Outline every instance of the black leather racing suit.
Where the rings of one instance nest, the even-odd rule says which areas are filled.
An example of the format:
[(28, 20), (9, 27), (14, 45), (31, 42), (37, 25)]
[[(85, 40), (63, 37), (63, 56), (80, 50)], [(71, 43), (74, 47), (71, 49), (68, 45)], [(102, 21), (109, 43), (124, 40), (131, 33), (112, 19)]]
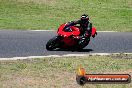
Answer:
[(69, 24), (66, 25), (64, 29), (67, 31), (71, 28), (68, 27), (73, 26), (79, 24), (80, 32), (79, 38), (80, 36), (79, 40), (78, 45), (79, 43), (79, 48), (84, 48), (90, 40), (90, 38), (92, 31), (92, 24), (89, 20), (88, 22), (84, 24), (81, 20), (77, 20), (79, 21), (72, 21), (67, 23)]

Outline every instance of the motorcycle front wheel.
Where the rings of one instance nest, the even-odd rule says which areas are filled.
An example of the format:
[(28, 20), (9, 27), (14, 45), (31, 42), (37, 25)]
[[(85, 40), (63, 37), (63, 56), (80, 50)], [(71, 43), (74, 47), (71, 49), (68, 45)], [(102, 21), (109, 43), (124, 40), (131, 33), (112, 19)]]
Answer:
[(51, 51), (59, 47), (58, 38), (56, 35), (55, 37), (54, 37), (47, 42), (46, 47), (47, 50)]

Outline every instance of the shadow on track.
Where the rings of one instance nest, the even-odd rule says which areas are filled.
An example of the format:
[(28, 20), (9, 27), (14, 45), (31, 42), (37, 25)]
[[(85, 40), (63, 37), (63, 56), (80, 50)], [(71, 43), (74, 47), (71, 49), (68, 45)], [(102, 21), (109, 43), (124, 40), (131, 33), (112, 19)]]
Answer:
[(90, 52), (94, 50), (92, 49), (85, 49), (77, 50), (65, 49), (57, 49), (52, 51), (65, 51), (78, 52)]
[(95, 50), (92, 49), (83, 49), (79, 51), (77, 52), (90, 52)]

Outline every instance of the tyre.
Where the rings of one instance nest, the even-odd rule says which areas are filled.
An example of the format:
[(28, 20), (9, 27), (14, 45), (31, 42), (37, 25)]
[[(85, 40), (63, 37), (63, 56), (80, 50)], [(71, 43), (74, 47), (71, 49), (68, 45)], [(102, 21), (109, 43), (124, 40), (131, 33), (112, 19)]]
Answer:
[(54, 37), (47, 42), (46, 47), (47, 50), (51, 51), (57, 48), (59, 48), (59, 43), (57, 42), (58, 38), (56, 35), (55, 37)]
[(87, 81), (85, 77), (81, 76), (77, 76), (76, 79), (76, 81), (78, 84), (83, 86), (86, 82)]

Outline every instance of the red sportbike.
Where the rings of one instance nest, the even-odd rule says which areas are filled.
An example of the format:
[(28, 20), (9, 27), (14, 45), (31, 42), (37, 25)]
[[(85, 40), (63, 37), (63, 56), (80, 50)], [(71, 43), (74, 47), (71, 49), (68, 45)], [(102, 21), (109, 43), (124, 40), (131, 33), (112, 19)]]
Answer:
[(78, 44), (79, 40), (78, 37), (80, 34), (80, 30), (78, 26), (70, 26), (70, 30), (72, 31), (65, 31), (64, 28), (67, 24), (68, 23), (65, 23), (61, 25), (60, 26), (58, 29), (57, 33), (58, 35), (49, 40), (46, 45), (46, 49), (51, 51), (52, 50), (61, 49), (76, 50), (80, 50), (87, 46), (89, 43), (90, 39), (91, 36), (93, 37), (95, 37), (95, 34), (97, 34), (96, 29), (94, 26), (92, 29), (92, 33), (91, 35), (90, 37), (89, 36), (87, 40), (88, 40), (83, 46), (82, 45), (80, 49), (80, 46)]

